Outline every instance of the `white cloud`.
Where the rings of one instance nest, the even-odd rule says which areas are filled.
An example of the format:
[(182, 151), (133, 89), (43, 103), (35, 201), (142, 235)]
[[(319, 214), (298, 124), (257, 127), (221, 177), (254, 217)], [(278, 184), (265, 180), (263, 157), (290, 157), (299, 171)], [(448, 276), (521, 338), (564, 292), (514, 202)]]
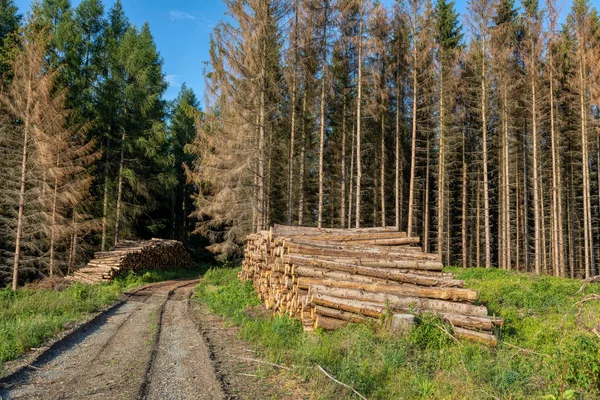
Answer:
[(181, 11), (173, 10), (169, 12), (169, 19), (172, 21), (195, 21), (196, 17), (195, 16), (188, 13), (183, 12)]

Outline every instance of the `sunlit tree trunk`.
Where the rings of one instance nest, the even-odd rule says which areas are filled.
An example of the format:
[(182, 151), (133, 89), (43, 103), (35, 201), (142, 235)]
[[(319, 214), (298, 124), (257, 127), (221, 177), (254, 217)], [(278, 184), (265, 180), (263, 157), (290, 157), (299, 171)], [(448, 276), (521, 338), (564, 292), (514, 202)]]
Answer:
[(362, 56), (363, 14), (363, 1), (359, 0), (359, 11), (358, 54), (357, 98), (356, 119), (356, 166), (357, 170), (356, 183), (356, 197), (355, 224), (356, 228), (360, 228), (361, 222), (361, 180), (362, 176), (361, 153), (361, 120), (362, 86)]

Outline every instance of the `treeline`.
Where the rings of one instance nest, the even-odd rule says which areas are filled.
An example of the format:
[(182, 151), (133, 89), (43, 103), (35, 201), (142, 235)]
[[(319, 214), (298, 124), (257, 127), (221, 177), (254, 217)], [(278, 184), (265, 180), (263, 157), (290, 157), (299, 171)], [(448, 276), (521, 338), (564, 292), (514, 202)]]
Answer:
[(91, 250), (105, 250), (123, 237), (170, 237), (186, 241), (193, 224), (187, 217), (192, 207), (193, 185), (188, 185), (184, 167), (195, 158), (184, 151), (196, 134), (199, 104), (193, 91), (183, 86), (176, 100), (169, 102), (163, 98), (167, 85), (161, 59), (148, 25), (138, 27), (130, 23), (119, 0), (106, 12), (101, 0), (83, 0), (74, 9), (68, 0), (45, 0), (35, 2), (25, 17), (20, 14), (11, 0), (0, 2), (0, 58), (3, 75), (0, 96), (0, 286), (12, 281), (13, 288), (24, 281), (46, 275), (64, 275), (88, 258)]
[(424, 250), (440, 254), (445, 264), (504, 268), (575, 277), (589, 277), (597, 274), (600, 257), (600, 18), (588, 0), (574, 0), (563, 22), (557, 1), (523, 0), (518, 8), (512, 0), (469, 0), (464, 26), (451, 0), (401, 0), (390, 7), (368, 0), (252, 0), (227, 2), (230, 19), (219, 23), (212, 34), (210, 67), (206, 74), (208, 105), (194, 146), (201, 158), (194, 172), (203, 189), (196, 203), (206, 231), (222, 231), (222, 239), (238, 240), (246, 233), (278, 223), (332, 227), (357, 226), (394, 226), (421, 237)]

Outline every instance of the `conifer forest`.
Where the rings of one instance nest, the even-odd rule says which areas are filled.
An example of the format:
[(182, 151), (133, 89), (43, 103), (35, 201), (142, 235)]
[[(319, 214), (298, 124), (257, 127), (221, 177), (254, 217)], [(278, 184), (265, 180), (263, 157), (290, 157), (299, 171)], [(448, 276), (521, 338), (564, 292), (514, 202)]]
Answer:
[(119, 0), (107, 8), (98, 0), (84, 0), (73, 7), (68, 0), (39, 0), (28, 10), (18, 10), (12, 0), (1, 0), (0, 13), (0, 285), (17, 285), (43, 276), (66, 275), (87, 262), (95, 251), (106, 251), (122, 239), (162, 237), (187, 242), (200, 235), (223, 245), (230, 257), (238, 256), (246, 235), (279, 224), (322, 227), (392, 227), (421, 238), (422, 251), (438, 254), (446, 266), (487, 267), (575, 278), (591, 278), (600, 272), (600, 18), (592, 0), (521, 0), (468, 0), (465, 15), (459, 15), (453, 0), (225, 0), (227, 15), (212, 29), (209, 61), (197, 71), (205, 77), (205, 88), (202, 97), (183, 85), (175, 101), (164, 100), (168, 85), (162, 59), (149, 25), (132, 25)]

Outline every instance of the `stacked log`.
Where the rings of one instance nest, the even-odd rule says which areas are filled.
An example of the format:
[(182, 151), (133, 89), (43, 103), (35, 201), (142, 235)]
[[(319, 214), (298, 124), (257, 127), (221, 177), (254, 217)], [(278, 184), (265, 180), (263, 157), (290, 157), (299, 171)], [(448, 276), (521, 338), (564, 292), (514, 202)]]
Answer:
[(256, 292), (267, 308), (280, 316), (286, 314), (301, 321), (305, 330), (310, 331), (319, 328), (330, 330), (339, 328), (350, 322), (361, 322), (376, 320), (391, 313), (417, 313), (431, 312), (453, 325), (456, 337), (472, 339), (491, 345), (497, 345), (496, 333), (503, 319), (489, 316), (487, 308), (476, 304), (478, 292), (465, 288), (464, 281), (454, 279), (452, 274), (443, 272), (443, 266), (438, 255), (423, 252), (417, 245), (421, 240), (390, 228), (324, 229), (276, 225), (269, 230), (249, 235), (239, 279), (252, 281)]
[(95, 253), (95, 257), (85, 267), (75, 271), (72, 279), (84, 283), (92, 284), (111, 280), (116, 277), (132, 271), (154, 269), (166, 269), (172, 267), (190, 268), (194, 266), (193, 260), (180, 241), (173, 240), (153, 239), (152, 240), (138, 241), (126, 240), (119, 243), (109, 251)]

